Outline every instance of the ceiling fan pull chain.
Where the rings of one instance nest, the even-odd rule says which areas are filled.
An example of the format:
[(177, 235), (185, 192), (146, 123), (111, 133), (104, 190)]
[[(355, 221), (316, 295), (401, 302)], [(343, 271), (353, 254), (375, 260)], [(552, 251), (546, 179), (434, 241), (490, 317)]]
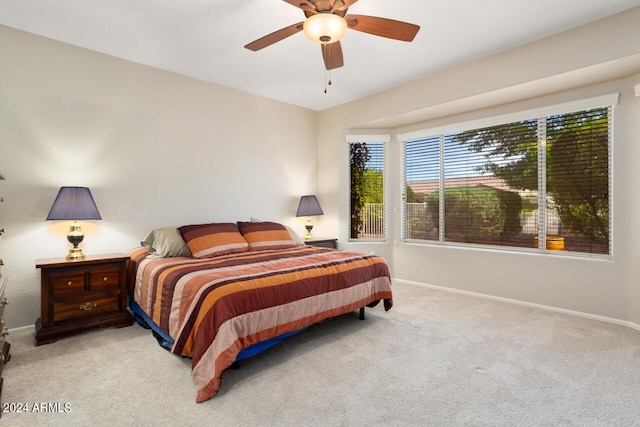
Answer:
[[(325, 68), (325, 85), (324, 92), (326, 95), (327, 91), (327, 85), (332, 85), (331, 76), (331, 70), (329, 70)], [(330, 64), (331, 58), (331, 49), (330, 49), (326, 51), (327, 53), (327, 58)], [(325, 47), (326, 49), (326, 44)]]
[(325, 70), (325, 85), (324, 92), (326, 95), (327, 91), (327, 86), (331, 86), (332, 84), (331, 75), (331, 71), (329, 70)]
[[(327, 91), (327, 82), (330, 81), (328, 76), (330, 73), (330, 71), (325, 68), (325, 73), (324, 84), (325, 82), (324, 92), (326, 95)], [(330, 58), (330, 51), (327, 51), (327, 57)], [(326, 45), (322, 47), (326, 48)]]
[(325, 69), (324, 87), (324, 92), (326, 95), (327, 91), (327, 82), (330, 81), (328, 77), (328, 73), (330, 73), (329, 71)]

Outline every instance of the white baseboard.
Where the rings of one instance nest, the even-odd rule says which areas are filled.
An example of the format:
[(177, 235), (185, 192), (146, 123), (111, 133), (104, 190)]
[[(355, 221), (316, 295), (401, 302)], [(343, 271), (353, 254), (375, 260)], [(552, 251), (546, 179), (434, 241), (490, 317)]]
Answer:
[(640, 325), (630, 321), (626, 321), (614, 318), (560, 308), (517, 300), (457, 289), (400, 279), (394, 279), (392, 281), (410, 285), (419, 286), (441, 291), (455, 293), (517, 305), (570, 315), (574, 316), (603, 322), (631, 328), (640, 331)]
[(9, 332), (10, 334), (14, 332), (27, 332), (30, 330), (35, 333), (35, 326), (33, 325), (25, 325), (27, 326), (23, 326), (9, 329)]

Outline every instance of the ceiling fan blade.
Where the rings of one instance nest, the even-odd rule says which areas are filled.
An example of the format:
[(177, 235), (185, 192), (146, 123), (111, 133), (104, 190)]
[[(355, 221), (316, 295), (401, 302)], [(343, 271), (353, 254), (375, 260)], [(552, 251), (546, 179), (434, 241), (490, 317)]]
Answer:
[(392, 39), (409, 42), (413, 40), (421, 26), (400, 21), (385, 18), (361, 15), (347, 15), (345, 18), (349, 28), (355, 30), (371, 34)]
[(333, 3), (331, 10), (328, 12), (337, 14), (343, 18), (346, 13), (348, 8), (358, 0), (335, 0)]
[(345, 64), (344, 63), (342, 49), (339, 41), (334, 43), (326, 44), (321, 44), (322, 53), (325, 64), (325, 69), (330, 70), (341, 67)]
[(246, 48), (253, 51), (257, 51), (273, 44), (301, 31), (303, 27), (303, 22), (300, 22), (281, 29), (256, 40), (244, 46)]
[(333, 4), (333, 8), (339, 10), (345, 10), (358, 1), (359, 0), (335, 0)]
[(306, 0), (283, 0), (286, 2), (290, 4), (303, 10), (307, 10), (312, 9), (310, 10), (315, 10), (315, 6), (310, 2)]

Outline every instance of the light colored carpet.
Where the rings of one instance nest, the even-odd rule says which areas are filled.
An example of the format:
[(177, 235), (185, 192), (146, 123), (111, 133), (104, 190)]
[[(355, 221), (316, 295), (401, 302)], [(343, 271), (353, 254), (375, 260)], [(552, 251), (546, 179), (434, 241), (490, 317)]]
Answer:
[[(240, 369), (225, 371), (220, 394), (207, 402), (196, 404), (189, 360), (177, 357), (160, 348), (147, 330), (138, 327), (95, 329), (71, 336), (52, 344), (34, 347), (32, 331), (15, 332), (10, 336), (12, 359), (4, 368), (3, 409), (11, 409), (11, 404), (27, 403), (30, 413), (3, 412), (0, 425), (17, 426), (160, 425), (285, 426), (433, 425), (438, 426), (640, 426), (640, 332), (620, 326), (488, 300), (396, 283), (394, 287), (394, 308), (387, 313), (380, 307), (367, 311), (367, 320), (359, 321), (355, 313), (320, 323), (262, 354), (243, 362)], [(59, 412), (33, 412), (33, 406), (42, 404)]]

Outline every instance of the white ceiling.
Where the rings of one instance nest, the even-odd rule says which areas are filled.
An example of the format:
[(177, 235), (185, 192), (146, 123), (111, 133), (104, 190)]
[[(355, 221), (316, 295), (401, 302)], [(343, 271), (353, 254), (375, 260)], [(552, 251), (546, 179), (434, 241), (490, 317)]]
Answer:
[(53, 39), (150, 66), (320, 111), (347, 102), (474, 60), (564, 31), (640, 5), (640, 0), (459, 0), (455, 1), (395, 0), (360, 0), (349, 8), (349, 13), (384, 17), (420, 25), (421, 29), (413, 42), (405, 43), (349, 30), (342, 41), (345, 65), (331, 72), (332, 83), (325, 94), (325, 73), (320, 48), (300, 33), (255, 53), (242, 47), (255, 39), (305, 19), (302, 10), (280, 0), (0, 0), (0, 23)]

